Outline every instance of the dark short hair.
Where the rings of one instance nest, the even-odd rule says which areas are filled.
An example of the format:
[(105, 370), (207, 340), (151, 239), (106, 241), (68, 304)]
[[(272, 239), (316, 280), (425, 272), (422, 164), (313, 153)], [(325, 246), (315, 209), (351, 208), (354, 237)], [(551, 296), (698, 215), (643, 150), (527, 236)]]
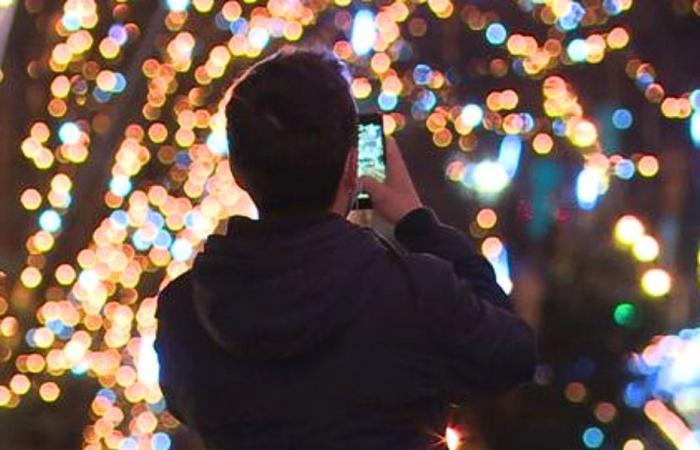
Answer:
[(279, 213), (325, 210), (332, 205), (349, 151), (357, 142), (357, 110), (350, 91), (349, 78), (345, 65), (329, 52), (286, 48), (251, 66), (233, 85), (231, 97), (226, 110), (231, 165), (235, 174), (243, 178), (254, 201), (261, 211)]

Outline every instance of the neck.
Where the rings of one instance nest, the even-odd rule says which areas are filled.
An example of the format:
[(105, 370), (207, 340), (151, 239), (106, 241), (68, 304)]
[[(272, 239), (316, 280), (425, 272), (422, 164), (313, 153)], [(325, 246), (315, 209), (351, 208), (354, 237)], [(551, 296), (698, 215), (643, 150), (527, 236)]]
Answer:
[(331, 209), (327, 210), (321, 210), (299, 211), (269, 212), (271, 211), (266, 212), (260, 211), (259, 215), (259, 219), (264, 221), (271, 220), (294, 220), (319, 218), (336, 213)]

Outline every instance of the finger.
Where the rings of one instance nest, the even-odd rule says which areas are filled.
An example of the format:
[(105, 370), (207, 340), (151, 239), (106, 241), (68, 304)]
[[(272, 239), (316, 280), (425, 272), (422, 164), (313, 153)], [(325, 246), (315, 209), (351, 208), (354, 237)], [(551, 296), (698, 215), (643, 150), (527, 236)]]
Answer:
[(367, 192), (373, 197), (381, 196), (386, 188), (383, 183), (370, 176), (363, 176), (359, 178), (360, 187)]
[(398, 145), (395, 139), (391, 137), (386, 137), (386, 160), (387, 184), (391, 184), (395, 180), (399, 180), (406, 171), (405, 163)]

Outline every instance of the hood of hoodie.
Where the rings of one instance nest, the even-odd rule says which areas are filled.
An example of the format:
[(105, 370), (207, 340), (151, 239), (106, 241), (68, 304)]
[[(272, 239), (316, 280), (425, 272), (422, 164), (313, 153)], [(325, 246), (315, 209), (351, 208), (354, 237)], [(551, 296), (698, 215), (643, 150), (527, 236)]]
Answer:
[(200, 323), (218, 345), (228, 352), (255, 359), (287, 359), (310, 352), (341, 333), (357, 313), (367, 297), (373, 263), (382, 253), (376, 237), (369, 231), (347, 222), (342, 216), (328, 213), (320, 216), (300, 218), (271, 219), (259, 221), (237, 216), (230, 219), (226, 235), (213, 235), (208, 238), (203, 251), (196, 259), (194, 265), (194, 303)]

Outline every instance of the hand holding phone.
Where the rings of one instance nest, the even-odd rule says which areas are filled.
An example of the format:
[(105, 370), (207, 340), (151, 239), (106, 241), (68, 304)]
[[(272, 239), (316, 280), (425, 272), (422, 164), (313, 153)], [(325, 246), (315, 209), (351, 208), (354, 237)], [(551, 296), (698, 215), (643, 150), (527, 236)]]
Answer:
[(415, 209), (424, 207), (416, 191), (397, 144), (395, 140), (388, 137), (385, 141), (385, 163), (386, 175), (382, 180), (371, 176), (362, 175), (359, 180), (364, 192), (367, 192), (372, 200), (372, 207), (388, 222), (393, 225), (399, 222), (406, 215)]

